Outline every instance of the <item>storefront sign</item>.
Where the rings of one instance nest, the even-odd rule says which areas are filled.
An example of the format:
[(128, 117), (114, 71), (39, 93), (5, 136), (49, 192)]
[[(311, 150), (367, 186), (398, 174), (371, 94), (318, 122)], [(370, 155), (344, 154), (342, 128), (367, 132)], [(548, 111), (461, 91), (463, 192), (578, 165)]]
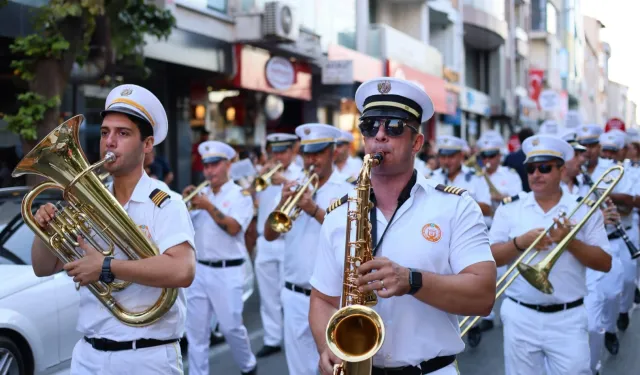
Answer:
[(491, 103), (490, 98), (487, 94), (467, 87), (465, 87), (462, 97), (463, 99), (461, 102), (461, 107), (464, 111), (477, 114), (484, 116), (489, 117), (491, 113), (490, 107)]
[(354, 82), (353, 75), (353, 60), (336, 60), (334, 61), (324, 61), (322, 68), (322, 84), (326, 85), (345, 84), (351, 84)]
[(332, 61), (339, 60), (352, 60), (352, 75), (353, 81), (362, 82), (379, 77), (384, 75), (383, 68), (383, 62), (380, 60), (375, 58), (336, 44), (331, 44), (328, 48), (328, 60)]
[(442, 114), (446, 114), (455, 115), (455, 109), (447, 107), (447, 92), (445, 88), (445, 82), (442, 78), (432, 75), (423, 72), (398, 62), (392, 60), (388, 60), (388, 73), (390, 77), (405, 79), (415, 83), (423, 89), (429, 96), (434, 104), (435, 112)]
[(265, 69), (265, 75), (268, 83), (274, 88), (280, 90), (286, 90), (292, 86), (295, 80), (295, 70), (292, 63), (286, 58), (278, 56), (273, 56), (267, 61)]
[(582, 125), (582, 120), (580, 112), (576, 110), (569, 110), (567, 113), (565, 120), (565, 127), (568, 128), (576, 128)]
[(543, 90), (540, 94), (538, 101), (539, 106), (541, 110), (546, 111), (555, 111), (560, 109), (560, 95), (556, 91), (552, 90)]

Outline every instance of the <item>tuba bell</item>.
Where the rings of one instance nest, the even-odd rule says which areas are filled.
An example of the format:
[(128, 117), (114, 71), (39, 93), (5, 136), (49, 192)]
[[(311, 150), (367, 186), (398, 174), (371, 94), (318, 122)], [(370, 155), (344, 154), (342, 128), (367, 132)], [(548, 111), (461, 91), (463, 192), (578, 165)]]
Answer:
[[(80, 259), (83, 255), (76, 250), (78, 246), (77, 237), (81, 236), (92, 246), (106, 256), (112, 256), (117, 245), (129, 258), (135, 260), (151, 257), (159, 254), (158, 250), (139, 229), (102, 181), (94, 171), (106, 163), (115, 161), (116, 155), (108, 151), (104, 159), (92, 165), (89, 164), (79, 143), (79, 129), (84, 120), (83, 115), (78, 115), (61, 124), (51, 132), (21, 160), (12, 173), (13, 178), (28, 174), (36, 174), (49, 180), (36, 186), (24, 197), (21, 208), (21, 213), (26, 224), (47, 246), (60, 261), (65, 264)], [(164, 288), (155, 304), (144, 311), (134, 312), (126, 310), (110, 293), (123, 289), (132, 283), (119, 281), (108, 284), (99, 281), (88, 285), (89, 289), (112, 314), (125, 325), (139, 327), (150, 325), (160, 319), (174, 304), (178, 295), (177, 288)], [(57, 214), (45, 229), (40, 228), (32, 213), (32, 204), (39, 194), (49, 188), (63, 191), (64, 206), (59, 204)]]
[(308, 176), (307, 181), (297, 187), (293, 196), (289, 197), (279, 209), (272, 212), (267, 219), (270, 226), (273, 230), (279, 233), (287, 233), (292, 227), (293, 221), (295, 221), (301, 213), (301, 209), (295, 206), (312, 183), (314, 187), (314, 191), (317, 190), (319, 176), (313, 172), (314, 167), (312, 165), (307, 172), (306, 170), (304, 175)]
[(344, 261), (343, 292), (342, 290), (340, 309), (333, 314), (328, 323), (325, 334), (327, 344), (332, 353), (345, 362), (334, 367), (334, 375), (370, 375), (372, 370), (372, 358), (381, 348), (385, 338), (385, 329), (383, 321), (377, 312), (370, 307), (377, 304), (377, 297), (374, 292), (365, 294), (359, 291), (356, 282), (358, 277), (357, 270), (359, 265), (373, 259), (372, 244), (369, 219), (369, 212), (372, 206), (370, 199), (370, 172), (372, 168), (380, 164), (383, 159), (383, 154), (365, 155), (356, 187), (357, 197), (348, 199), (346, 235), (346, 245)]

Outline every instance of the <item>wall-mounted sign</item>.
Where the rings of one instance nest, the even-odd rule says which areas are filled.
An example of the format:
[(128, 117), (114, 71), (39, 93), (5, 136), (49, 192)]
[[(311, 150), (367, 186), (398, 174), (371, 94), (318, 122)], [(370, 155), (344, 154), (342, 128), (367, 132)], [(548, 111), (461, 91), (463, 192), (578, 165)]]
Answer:
[(560, 96), (557, 92), (553, 90), (548, 89), (541, 92), (538, 100), (540, 108), (545, 111), (555, 111), (560, 109)]
[(286, 58), (278, 56), (272, 56), (266, 64), (265, 71), (266, 81), (274, 88), (280, 90), (286, 90), (294, 84), (295, 80), (295, 69), (292, 63)]
[(354, 82), (353, 73), (353, 60), (334, 60), (332, 61), (324, 61), (322, 68), (322, 84), (326, 85), (343, 84), (351, 84)]

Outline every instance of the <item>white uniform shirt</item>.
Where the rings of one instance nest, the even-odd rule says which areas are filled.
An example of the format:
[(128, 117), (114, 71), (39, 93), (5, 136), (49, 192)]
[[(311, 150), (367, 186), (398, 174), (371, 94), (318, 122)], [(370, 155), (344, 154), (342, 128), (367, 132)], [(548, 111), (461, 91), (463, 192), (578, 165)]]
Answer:
[(198, 260), (211, 261), (245, 259), (247, 255), (244, 234), (252, 220), (254, 210), (251, 196), (244, 196), (240, 186), (229, 180), (222, 186), (216, 195), (208, 187), (202, 191), (217, 209), (225, 215), (235, 219), (242, 228), (234, 237), (219, 227), (208, 212), (202, 209), (193, 210), (191, 214), (195, 231), (195, 240)]
[[(493, 224), (490, 230), (491, 244), (507, 242), (535, 228), (546, 228), (564, 211), (568, 216), (577, 204), (578, 196), (564, 192), (557, 205), (545, 214), (536, 201), (532, 192), (520, 194), (520, 199), (504, 205), (500, 205), (495, 214)], [(549, 278), (554, 288), (554, 294), (544, 294), (533, 287), (523, 278), (519, 276), (506, 290), (506, 295), (524, 303), (535, 304), (557, 304), (568, 303), (584, 297), (587, 292), (585, 276), (586, 267), (579, 262), (570, 252), (565, 250), (551, 271)], [(577, 234), (576, 238), (590, 245), (598, 246), (609, 253), (609, 243), (604, 227), (603, 215), (598, 209)], [(578, 223), (586, 214), (590, 208), (584, 204), (580, 209), (571, 219), (571, 223)], [(529, 264), (534, 265), (544, 259), (557, 244), (552, 244), (548, 250), (540, 252)]]
[[(633, 173), (629, 173), (626, 168), (622, 178), (614, 188), (612, 193), (619, 194), (635, 195), (636, 189), (634, 186)], [(617, 162), (611, 159), (599, 158), (596, 167), (590, 177), (594, 183), (605, 173), (607, 169), (617, 164)], [(632, 215), (621, 216), (621, 223), (624, 228), (630, 227), (633, 223)], [(591, 187), (585, 185), (584, 190), (581, 190), (580, 194), (586, 194)], [(598, 186), (603, 189), (605, 189), (609, 186), (603, 182)], [(613, 172), (608, 175), (615, 178), (618, 174), (617, 172)], [(587, 198), (594, 200), (598, 199), (594, 194)], [(608, 229), (609, 234), (615, 229), (612, 227)]]
[[(398, 210), (375, 256), (384, 256), (404, 267), (410, 267), (443, 275), (453, 275), (478, 262), (493, 261), (486, 227), (479, 207), (467, 192), (460, 196), (435, 190), (436, 182), (417, 173), (416, 184), (412, 187), (410, 197)], [(422, 302), (410, 295), (380, 299), (374, 308), (383, 319), (386, 331), (386, 339), (381, 349), (373, 358), (374, 366), (391, 367), (414, 365), (435, 357), (457, 354), (464, 350), (464, 344), (460, 337), (459, 325), (457, 316), (443, 311)], [(318, 251), (311, 283), (315, 289), (329, 296), (340, 296), (342, 292), (347, 212), (347, 203), (330, 212), (325, 219), (317, 246)], [(378, 243), (389, 222), (379, 209), (376, 214)]]
[(347, 159), (345, 164), (342, 169), (340, 169), (334, 165), (334, 170), (346, 176), (346, 178), (353, 177), (357, 177), (359, 173), (363, 163), (362, 159), (350, 155)]
[[(302, 211), (300, 215), (294, 222), (290, 231), (280, 236), (284, 238), (285, 243), (284, 268), (284, 280), (305, 288), (310, 289), (311, 285), (309, 281), (314, 268), (316, 257), (316, 245), (319, 239), (321, 226), (318, 221)], [(325, 184), (321, 186), (315, 194), (314, 200), (321, 210), (325, 210), (334, 202), (353, 190), (353, 186), (345, 181), (342, 174), (338, 173), (335, 170)], [(278, 195), (277, 201), (279, 204), (280, 198)]]
[[(186, 207), (180, 195), (164, 190), (166, 184), (150, 178), (144, 171), (136, 186), (129, 201), (123, 206), (129, 216), (139, 228), (157, 247), (161, 254), (170, 248), (185, 242), (195, 249), (194, 240), (194, 230)], [(157, 322), (145, 327), (136, 328), (125, 325), (115, 318), (85, 286), (80, 291), (80, 303), (77, 330), (88, 337), (109, 339), (117, 341), (130, 341), (143, 338), (163, 340), (179, 338), (183, 335), (186, 316), (186, 300), (183, 287), (178, 289), (178, 298), (169, 311)], [(132, 284), (122, 291), (112, 293), (113, 297), (127, 310), (137, 312), (143, 311), (154, 305), (161, 293), (161, 288)], [(157, 188), (169, 194), (170, 198), (159, 207), (151, 201), (150, 194)], [(120, 249), (116, 247), (113, 258), (124, 260), (129, 259)], [(107, 186), (112, 192), (112, 183)]]
[(483, 176), (477, 175), (474, 170), (463, 165), (461, 171), (456, 176), (453, 181), (449, 181), (447, 175), (446, 177), (441, 168), (435, 170), (430, 178), (434, 182), (446, 185), (452, 185), (461, 188), (466, 189), (475, 201), (479, 203), (484, 203), (490, 206), (491, 204), (491, 200), (490, 189)]
[[(513, 169), (503, 166), (499, 166), (494, 173), (488, 177), (491, 182), (502, 195), (514, 196), (523, 191), (522, 182), (518, 174)], [(492, 222), (492, 216), (485, 216), (485, 222), (490, 229)], [(494, 212), (496, 210), (500, 203), (492, 200), (491, 206)]]

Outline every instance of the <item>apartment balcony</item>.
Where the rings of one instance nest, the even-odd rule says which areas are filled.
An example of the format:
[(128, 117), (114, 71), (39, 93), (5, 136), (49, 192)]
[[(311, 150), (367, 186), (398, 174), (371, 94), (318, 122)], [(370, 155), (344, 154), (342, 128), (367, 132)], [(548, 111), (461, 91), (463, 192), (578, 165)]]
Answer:
[(515, 27), (515, 37), (516, 53), (518, 58), (527, 58), (529, 54), (529, 39), (527, 34), (525, 30), (520, 27)]
[(432, 26), (446, 27), (452, 24), (457, 20), (459, 16), (457, 8), (455, 8), (450, 0), (428, 0), (429, 12), (429, 21)]
[(490, 4), (498, 4), (495, 2), (489, 2), (481, 0), (465, 0), (464, 5), (463, 17), (464, 21), (464, 42), (475, 49), (482, 50), (493, 50), (504, 44), (508, 34), (508, 26), (504, 16), (504, 6), (500, 9), (491, 9)]

